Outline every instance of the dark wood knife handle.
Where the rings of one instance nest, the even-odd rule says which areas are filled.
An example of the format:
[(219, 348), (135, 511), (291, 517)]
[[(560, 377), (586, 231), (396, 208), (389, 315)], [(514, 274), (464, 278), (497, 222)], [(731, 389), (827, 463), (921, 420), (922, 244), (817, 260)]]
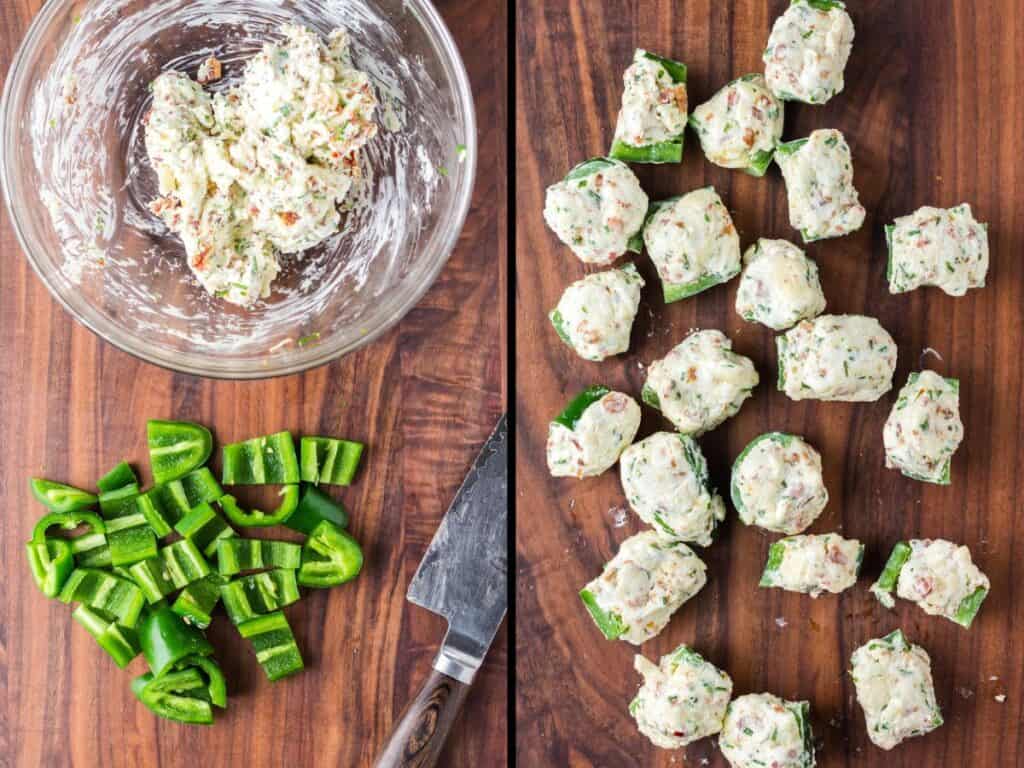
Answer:
[(467, 685), (432, 668), (417, 695), (405, 709), (394, 728), (387, 744), (374, 763), (375, 768), (432, 768), (437, 762), (452, 726), (461, 709), (469, 690)]

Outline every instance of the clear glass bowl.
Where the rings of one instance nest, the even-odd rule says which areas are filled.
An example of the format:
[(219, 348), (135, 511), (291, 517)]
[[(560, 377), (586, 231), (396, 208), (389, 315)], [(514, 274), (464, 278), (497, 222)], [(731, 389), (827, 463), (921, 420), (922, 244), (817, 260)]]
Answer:
[[(12, 64), (3, 99), (0, 174), (17, 237), (31, 264), (58, 301), (80, 322), (109, 342), (144, 360), (186, 373), (227, 378), (257, 378), (297, 372), (329, 361), (373, 340), (407, 313), (434, 281), (457, 240), (469, 205), (476, 164), (476, 130), (472, 98), (464, 66), (446, 27), (428, 0), (95, 0), (49, 0), (33, 22)], [(145, 206), (156, 196), (156, 179), (144, 152), (141, 122), (150, 101), (148, 85), (163, 69), (181, 69), (194, 77), (199, 63), (212, 53), (224, 62), (224, 87), (241, 75), (241, 64), (286, 22), (306, 25), (325, 35), (340, 25), (350, 33), (354, 66), (370, 74), (383, 107), (377, 112), (381, 132), (362, 152), (367, 180), (337, 235), (305, 253), (281, 257), (283, 268), (268, 299), (247, 310), (208, 295), (190, 275), (182, 245)]]

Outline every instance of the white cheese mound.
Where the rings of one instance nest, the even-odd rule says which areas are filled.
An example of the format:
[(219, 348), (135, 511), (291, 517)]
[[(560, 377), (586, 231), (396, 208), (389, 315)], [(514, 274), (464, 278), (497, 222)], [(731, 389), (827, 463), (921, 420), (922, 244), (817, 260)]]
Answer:
[(632, 326), (638, 310), (644, 281), (631, 263), (621, 268), (590, 274), (567, 287), (551, 315), (552, 322), (561, 337), (585, 360), (600, 361), (628, 350)]
[(799, 247), (785, 240), (761, 238), (747, 249), (743, 258), (744, 266), (736, 296), (736, 311), (746, 320), (760, 323), (775, 330), (785, 330), (801, 320), (813, 318), (825, 310), (826, 301), (819, 279), (818, 267)]
[(621, 454), (630, 444), (635, 436), (641, 422), (641, 411), (637, 401), (625, 394), (613, 391), (608, 393), (585, 409), (572, 430), (556, 420), (550, 423), (546, 450), (547, 462), (551, 476), (580, 478), (600, 475), (615, 464)]
[(841, 2), (826, 11), (816, 8), (804, 0), (795, 0), (773, 25), (763, 56), (767, 84), (780, 99), (800, 101), (813, 104), (823, 104), (844, 88), (844, 70), (851, 52), (854, 35), (853, 23)]
[(656, 636), (680, 606), (699, 592), (706, 582), (706, 566), (685, 543), (664, 540), (652, 531), (644, 531), (625, 540), (614, 557), (604, 567), (602, 574), (588, 584), (580, 593), (592, 614), (597, 611), (621, 631), (617, 638), (638, 645)]
[(820, 454), (800, 437), (773, 431), (755, 438), (737, 457), (732, 473), (731, 486), (733, 501), (741, 520), (748, 525), (755, 525), (770, 531), (793, 535), (806, 530), (818, 517), (827, 505), (829, 496), (824, 484)]
[(702, 738), (718, 733), (721, 729), (733, 687), (731, 678), (685, 645), (681, 645), (661, 658), (657, 666), (639, 653), (634, 659), (634, 668), (643, 677), (643, 682), (629, 707), (640, 731), (657, 746), (666, 749), (677, 749)]
[(631, 507), (642, 520), (653, 527), (658, 535), (674, 540), (693, 542), (701, 546), (711, 545), (713, 528), (725, 517), (724, 501), (710, 485), (706, 461), (696, 441), (687, 436), (666, 432), (658, 432), (627, 448), (620, 458), (620, 477), (624, 492)]
[(783, 132), (783, 105), (767, 88), (764, 77), (759, 74), (750, 74), (732, 81), (717, 92), (712, 98), (695, 109), (690, 121), (697, 131), (705, 155), (709, 161), (721, 167), (751, 169), (757, 175), (762, 175)]
[(956, 380), (943, 378), (932, 370), (910, 373), (907, 384), (902, 388), (883, 429), (886, 467), (898, 469), (907, 476), (925, 481), (946, 484), (950, 481), (950, 460), (965, 436), (959, 410), (959, 385)]
[(719, 330), (704, 330), (692, 333), (664, 357), (650, 364), (645, 385), (645, 401), (656, 396), (658, 409), (681, 433), (697, 436), (713, 429), (737, 412), (760, 380), (751, 360), (731, 351), (732, 341)]
[(626, 252), (630, 239), (642, 229), (648, 206), (648, 198), (641, 188), (638, 179), (628, 166), (618, 161), (600, 161), (598, 169), (577, 177), (571, 171), (568, 178), (547, 188), (544, 217), (548, 225), (582, 262), (589, 264), (608, 265)]
[(943, 721), (936, 699), (928, 654), (919, 646), (908, 643), (902, 632), (898, 630), (885, 637), (871, 640), (853, 652), (851, 659), (851, 675), (855, 684), (858, 701), (863, 709), (869, 737), (874, 744), (885, 750), (890, 750), (908, 738), (925, 734), (940, 726)]
[(739, 696), (729, 704), (719, 739), (719, 747), (732, 768), (813, 768), (814, 761), (807, 702), (787, 702), (769, 692)]
[(775, 154), (775, 160), (780, 167), (786, 184), (790, 224), (800, 231), (805, 242), (841, 236), (860, 229), (866, 214), (853, 183), (853, 167), (850, 149), (841, 132), (832, 128), (813, 131), (801, 146), (790, 152), (785, 144)]
[(897, 347), (891, 336), (875, 318), (856, 315), (822, 315), (812, 320), (804, 320), (786, 333), (777, 337), (779, 376), (779, 389), (793, 400), (816, 399), (831, 401), (863, 402), (876, 400), (891, 389), (897, 356)]
[(902, 293), (924, 286), (935, 286), (952, 296), (963, 296), (968, 289), (984, 287), (989, 264), (989, 249), (986, 227), (974, 219), (969, 204), (964, 203), (948, 209), (925, 206), (909, 215), (897, 218), (887, 232), (890, 248), (890, 259), (888, 269), (889, 288), (891, 293)]

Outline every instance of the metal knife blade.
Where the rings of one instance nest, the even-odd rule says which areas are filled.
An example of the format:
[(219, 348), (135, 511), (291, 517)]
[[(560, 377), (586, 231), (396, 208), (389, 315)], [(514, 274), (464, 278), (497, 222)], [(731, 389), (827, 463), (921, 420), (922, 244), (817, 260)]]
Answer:
[(472, 466), (444, 517), (408, 588), (407, 600), (448, 619), (448, 631), (434, 663), (435, 669), (464, 683), (470, 683), (481, 663), (505, 614), (507, 606), (507, 575), (508, 447), (507, 418), (503, 415)]

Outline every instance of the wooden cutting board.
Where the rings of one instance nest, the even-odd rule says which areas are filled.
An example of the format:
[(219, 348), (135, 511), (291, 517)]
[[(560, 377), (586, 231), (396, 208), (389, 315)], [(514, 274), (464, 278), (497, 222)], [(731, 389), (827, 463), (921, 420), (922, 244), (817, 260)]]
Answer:
[[(472, 80), (480, 129), (480, 163), (472, 208), (455, 252), (432, 289), (398, 326), (375, 343), (335, 363), (299, 376), (249, 383), (218, 382), (175, 374), (140, 362), (97, 339), (62, 311), (23, 258), (5, 211), (0, 226), (0, 431), (5, 447), (0, 475), (5, 508), (0, 524), (0, 766), (359, 766), (368, 765), (427, 671), (446, 627), (441, 619), (404, 601), (407, 584), (465, 473), (506, 405), (505, 228), (506, 8), (503, 2), (439, 4), (463, 54)], [(366, 550), (366, 564), (359, 580), (339, 588), (316, 591), (286, 610), (308, 668), (295, 678), (268, 684), (250, 649), (221, 615), (209, 633), (229, 682), (229, 707), (212, 728), (188, 727), (158, 719), (135, 700), (128, 685), (146, 667), (140, 657), (122, 672), (71, 617), (69, 606), (45, 599), (34, 587), (22, 547), (42, 509), (29, 495), (27, 477), (41, 475), (87, 486), (123, 457), (146, 465), (145, 423), (148, 418), (192, 419), (211, 426), (220, 444), (287, 428), (298, 434), (332, 434), (365, 441), (369, 446), (355, 486), (332, 490), (352, 511), (352, 530)], [(487, 753), (500, 765), (506, 742), (507, 632), (502, 629), (474, 686), (441, 764), (472, 767)], [(0, 6), (0, 55), (6, 67), (41, 1)]]
[[(726, 765), (710, 738), (677, 752), (658, 750), (637, 731), (626, 709), (640, 682), (632, 667), (634, 647), (602, 639), (575, 594), (639, 525), (634, 514), (617, 528), (614, 510), (625, 505), (616, 469), (586, 482), (549, 477), (543, 456), (548, 422), (579, 389), (600, 382), (639, 396), (646, 365), (680, 342), (690, 328), (721, 328), (757, 366), (762, 382), (737, 416), (700, 440), (719, 489), (727, 490), (731, 461), (753, 436), (774, 429), (801, 433), (822, 452), (831, 502), (811, 532), (837, 531), (867, 543), (861, 582), (842, 596), (811, 597), (756, 587), (772, 537), (738, 523), (733, 509), (718, 541), (700, 554), (709, 566), (709, 583), (643, 651), (652, 660), (685, 641), (733, 676), (736, 694), (765, 691), (811, 702), (819, 766), (1023, 766), (1024, 668), (1024, 528), (1019, 511), (1024, 500), (1021, 337), (1024, 300), (1024, 165), (1020, 162), (1024, 96), (1024, 52), (1019, 6), (1009, 0), (850, 2), (857, 34), (843, 92), (824, 107), (786, 106), (785, 138), (798, 138), (821, 126), (841, 129), (852, 147), (856, 185), (869, 214), (861, 232), (806, 247), (818, 263), (830, 312), (876, 315), (899, 343), (897, 388), (922, 364), (959, 378), (966, 439), (955, 458), (951, 487), (924, 486), (883, 467), (882, 429), (896, 392), (870, 404), (791, 402), (774, 388), (774, 333), (741, 320), (733, 308), (737, 281), (667, 307), (661, 302), (655, 273), (646, 255), (635, 259), (648, 282), (629, 353), (602, 363), (583, 362), (558, 341), (545, 316), (565, 287), (588, 271), (542, 222), (544, 189), (577, 162), (608, 150), (626, 69), (637, 46), (680, 60), (689, 66), (690, 105), (700, 104), (733, 77), (762, 70), (761, 51), (785, 1), (547, 2), (520, 0), (517, 12), (517, 256), (518, 575), (517, 614), (518, 756), (523, 766)], [(930, 288), (892, 297), (886, 288), (884, 224), (923, 205), (949, 206), (966, 200), (988, 225), (992, 259), (988, 287), (957, 299)], [(870, 744), (847, 670), (853, 648), (898, 626), (930, 653), (945, 726), (886, 753)], [(888, 613), (867, 592), (894, 542), (911, 537), (943, 537), (967, 544), (993, 590), (970, 632), (904, 602)], [(776, 166), (761, 180), (708, 164), (691, 130), (681, 166), (634, 166), (652, 200), (713, 184), (732, 211), (744, 248), (759, 237), (799, 238), (788, 224), (785, 188)], [(658, 414), (645, 407), (640, 437), (665, 427)]]

